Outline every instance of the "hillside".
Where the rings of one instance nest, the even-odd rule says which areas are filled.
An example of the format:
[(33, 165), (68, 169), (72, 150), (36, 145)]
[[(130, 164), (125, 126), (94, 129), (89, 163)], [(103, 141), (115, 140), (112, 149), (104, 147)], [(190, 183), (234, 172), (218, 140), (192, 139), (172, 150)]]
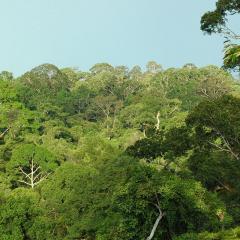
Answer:
[[(176, 239), (180, 240), (197, 239), (224, 239), (216, 236), (232, 235), (230, 239), (239, 239), (239, 229), (233, 230), (240, 224), (239, 185), (240, 173), (240, 85), (229, 73), (215, 66), (209, 66), (198, 68), (192, 64), (188, 64), (181, 68), (170, 68), (165, 70), (157, 63), (152, 61), (147, 64), (145, 72), (138, 65), (130, 69), (124, 66), (114, 67), (106, 63), (96, 64), (87, 72), (69, 68), (60, 69), (50, 64), (43, 64), (16, 78), (9, 72), (3, 71), (0, 76), (0, 240), (47, 240), (72, 239), (99, 240)], [(221, 235), (221, 230), (228, 230)]]

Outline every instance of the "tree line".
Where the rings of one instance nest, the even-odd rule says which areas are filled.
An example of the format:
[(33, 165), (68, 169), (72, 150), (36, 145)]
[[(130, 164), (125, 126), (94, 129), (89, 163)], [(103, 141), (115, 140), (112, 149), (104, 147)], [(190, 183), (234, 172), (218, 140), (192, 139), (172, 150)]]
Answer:
[(204, 14), (201, 21), (201, 29), (208, 34), (219, 33), (226, 37), (223, 68), (208, 66), (200, 68), (190, 63), (180, 68), (163, 69), (160, 64), (153, 61), (149, 62), (143, 71), (138, 65), (130, 69), (125, 66), (112, 66), (107, 63), (98, 63), (86, 72), (71, 68), (60, 69), (50, 64), (44, 64), (36, 67), (16, 79), (9, 71), (1, 71), (0, 77), (0, 238), (4, 240), (127, 240), (152, 240), (156, 239), (169, 240), (236, 240), (240, 238), (240, 182), (240, 85), (227, 70), (239, 70), (239, 54), (238, 35), (226, 25), (229, 16), (240, 13), (239, 0), (218, 0), (214, 11)]
[(239, 202), (239, 124), (240, 116), (239, 83), (226, 71), (214, 66), (198, 68), (192, 64), (187, 64), (181, 68), (172, 68), (164, 70), (157, 62), (148, 62), (145, 72), (138, 65), (129, 70), (126, 66), (114, 67), (106, 63), (95, 64), (87, 73), (69, 68), (60, 69), (50, 64), (44, 64), (33, 69), (18, 78), (14, 78), (11, 73), (5, 71), (0, 74), (0, 193), (0, 229), (1, 239), (90, 239), (176, 239), (198, 239), (197, 232), (216, 232), (233, 228), (238, 226), (240, 209)]

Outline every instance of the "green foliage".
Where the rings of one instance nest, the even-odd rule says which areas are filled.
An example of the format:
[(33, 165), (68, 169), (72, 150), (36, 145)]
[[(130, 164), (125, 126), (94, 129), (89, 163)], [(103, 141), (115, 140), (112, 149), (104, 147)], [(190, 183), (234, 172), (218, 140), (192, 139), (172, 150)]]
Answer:
[(201, 30), (208, 34), (216, 33), (220, 33), (224, 35), (226, 39), (225, 44), (224, 67), (228, 69), (235, 69), (239, 71), (239, 45), (234, 43), (234, 44), (229, 41), (234, 39), (234, 42), (239, 39), (240, 36), (237, 34), (227, 26), (228, 20), (231, 15), (240, 14), (240, 4), (239, 0), (218, 0), (216, 4), (216, 10), (208, 12), (203, 15), (201, 19)]
[(224, 149), (230, 153), (234, 157), (238, 159), (238, 144), (240, 137), (240, 133), (238, 123), (240, 119), (240, 100), (231, 96), (225, 96), (212, 102), (206, 101), (198, 105), (194, 111), (189, 116), (187, 120), (187, 124), (195, 126), (196, 136), (199, 142), (201, 142), (205, 145), (211, 145), (214, 147), (218, 147), (224, 151)]
[(227, 15), (236, 14), (236, 13), (240, 13), (240, 4), (238, 0), (218, 0), (216, 4), (216, 8), (214, 11), (205, 13), (202, 17), (201, 22), (201, 29), (206, 32), (209, 33), (217, 32), (221, 32), (225, 26), (225, 25), (227, 21)]
[(11, 81), (6, 81), (5, 79), (1, 78), (0, 79), (0, 101), (1, 103), (15, 101), (17, 98), (17, 92), (16, 85)]
[(8, 168), (15, 168), (19, 166), (27, 167), (28, 166), (30, 161), (32, 160), (43, 168), (43, 170), (49, 170), (53, 171), (55, 169), (57, 165), (57, 161), (55, 157), (49, 152), (45, 149), (41, 147), (33, 145), (34, 144), (25, 144), (17, 147), (12, 151), (12, 154), (11, 159), (8, 164)]
[[(6, 165), (6, 172), (10, 175), (12, 186), (16, 187), (17, 186), (25, 186), (23, 185), (31, 186), (32, 188), (43, 180), (45, 176), (49, 173), (53, 172), (59, 164), (56, 158), (49, 152), (45, 149), (41, 147), (36, 146), (32, 144), (24, 144), (17, 147), (12, 151), (12, 155), (10, 160)], [(31, 174), (33, 175), (31, 180)]]
[(96, 240), (146, 239), (154, 229), (154, 223), (159, 219), (153, 239), (173, 240), (175, 236), (197, 238), (200, 231), (207, 235), (218, 236), (215, 232), (232, 227), (239, 226), (240, 213), (239, 202), (240, 198), (239, 171), (239, 126), (240, 116), (239, 87), (230, 74), (214, 66), (199, 68), (188, 63), (184, 68), (163, 70), (160, 64), (150, 61), (145, 72), (137, 65), (130, 70), (124, 66), (112, 66), (106, 63), (95, 64), (87, 73), (70, 68), (60, 69), (50, 64), (44, 64), (33, 69), (17, 79), (7, 72), (0, 73), (0, 231), (1, 239), (56, 240), (62, 239), (69, 240), (77, 239)]
[(0, 209), (0, 220), (1, 218), (0, 227), (0, 231), (1, 239), (6, 240), (13, 240), (36, 239), (45, 239), (46, 232), (44, 232), (43, 226), (39, 224), (39, 219), (43, 211), (39, 205), (39, 200), (40, 196), (35, 192), (20, 188), (13, 191), (5, 198), (1, 204)]
[(36, 109), (37, 108), (41, 109), (45, 109), (46, 101), (50, 102), (55, 100), (53, 97), (57, 94), (62, 91), (68, 91), (69, 84), (67, 76), (62, 72), (55, 66), (50, 64), (44, 64), (35, 68), (21, 76), (20, 80), (21, 86), (19, 92), (20, 98), (26, 105), (32, 109)]
[[(200, 184), (192, 180), (186, 180), (164, 173), (160, 174), (147, 166), (140, 164), (131, 158), (121, 157), (117, 159), (84, 164), (80, 166), (72, 164), (68, 164), (58, 169), (49, 182), (43, 187), (42, 192), (47, 200), (45, 203), (47, 209), (54, 209), (56, 216), (51, 220), (55, 225), (57, 239), (58, 234), (63, 234), (69, 239), (80, 238), (86, 235), (98, 239), (143, 239), (150, 230), (152, 225), (156, 218), (157, 210), (153, 205), (159, 202), (166, 215), (163, 226), (159, 232), (159, 236), (164, 236), (168, 234), (168, 226), (172, 231), (181, 233), (185, 229), (205, 228), (208, 224), (213, 224), (218, 225), (217, 210), (225, 207), (213, 196), (209, 197)], [(207, 206), (208, 201), (213, 201), (211, 207)], [(193, 223), (196, 215), (198, 219), (198, 223)]]
[(9, 81), (13, 80), (13, 74), (10, 72), (6, 71), (2, 71), (0, 74), (0, 79), (5, 81)]
[(229, 69), (233, 69), (237, 68), (237, 70), (239, 70), (240, 64), (240, 45), (234, 44), (227, 44), (225, 45), (225, 49), (224, 64), (225, 68)]
[(240, 237), (240, 230), (239, 228), (235, 228), (230, 230), (224, 231), (223, 231), (216, 233), (207, 233), (207, 232), (199, 234), (187, 234), (173, 239), (176, 240), (238, 240)]

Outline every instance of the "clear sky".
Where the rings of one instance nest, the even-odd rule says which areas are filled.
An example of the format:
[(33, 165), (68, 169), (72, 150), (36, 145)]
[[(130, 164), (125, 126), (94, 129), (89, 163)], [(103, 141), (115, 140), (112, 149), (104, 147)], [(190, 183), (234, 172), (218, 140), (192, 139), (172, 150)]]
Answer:
[(186, 63), (192, 62), (199, 66), (211, 64), (221, 65), (223, 37), (215, 36), (205, 36), (200, 30), (200, 18), (203, 13), (214, 8), (215, 0), (105, 0), (0, 0), (0, 71), (5, 70), (11, 71), (16, 75), (21, 74), (35, 66), (44, 63), (51, 63), (61, 67), (77, 67), (85, 71), (97, 62), (108, 62), (114, 65), (126, 65), (130, 67), (137, 65), (144, 66), (148, 60), (154, 60), (163, 65), (164, 68), (171, 67), (180, 67)]

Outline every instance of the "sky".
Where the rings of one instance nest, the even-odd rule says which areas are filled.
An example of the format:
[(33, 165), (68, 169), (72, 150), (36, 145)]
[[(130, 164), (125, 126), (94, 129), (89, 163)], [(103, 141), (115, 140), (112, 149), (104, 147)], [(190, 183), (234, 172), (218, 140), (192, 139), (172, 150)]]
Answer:
[(216, 1), (211, 0), (96, 0), (0, 0), (0, 71), (7, 70), (13, 72), (16, 77), (38, 65), (45, 63), (52, 63), (59, 67), (75, 67), (81, 70), (87, 70), (96, 63), (107, 62), (115, 66), (124, 65), (131, 67), (135, 65), (145, 66), (148, 61), (155, 60), (165, 68), (174, 67), (180, 67), (187, 63), (192, 63), (201, 66), (212, 64), (221, 66), (222, 60), (223, 38), (219, 36), (205, 36), (200, 29), (200, 19), (202, 14), (214, 8)]

